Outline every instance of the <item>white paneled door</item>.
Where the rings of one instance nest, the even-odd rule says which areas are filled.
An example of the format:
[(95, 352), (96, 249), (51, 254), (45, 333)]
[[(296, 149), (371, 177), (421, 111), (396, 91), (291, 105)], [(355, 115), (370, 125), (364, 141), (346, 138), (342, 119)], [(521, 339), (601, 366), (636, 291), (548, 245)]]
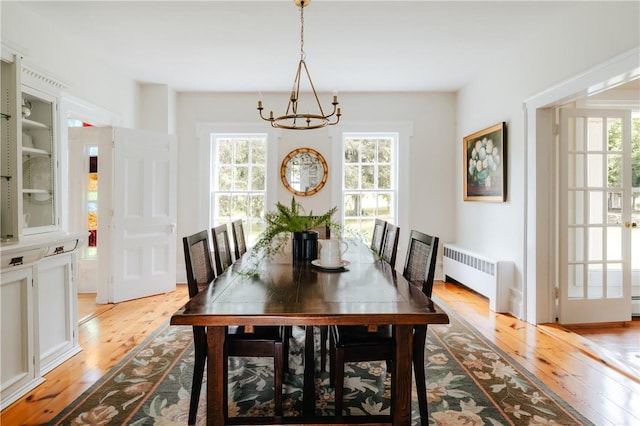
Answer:
[(623, 110), (564, 109), (560, 110), (559, 225), (560, 236), (559, 249), (559, 321), (563, 324), (626, 321), (631, 319), (632, 258), (640, 258), (637, 244), (632, 248), (632, 238), (638, 239), (637, 230), (632, 225), (639, 220), (633, 214), (633, 207), (638, 195), (638, 188), (633, 189), (631, 163), (631, 112)]
[(112, 232), (112, 265), (111, 302), (119, 302), (175, 290), (176, 266), (176, 172), (177, 162), (175, 137), (167, 135), (130, 129), (114, 128), (114, 158)]

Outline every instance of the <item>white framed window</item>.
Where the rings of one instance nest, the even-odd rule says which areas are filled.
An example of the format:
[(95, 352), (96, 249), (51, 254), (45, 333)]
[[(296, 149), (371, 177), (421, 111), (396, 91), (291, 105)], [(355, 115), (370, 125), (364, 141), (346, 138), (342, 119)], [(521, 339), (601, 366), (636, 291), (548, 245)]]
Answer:
[(354, 232), (366, 240), (371, 240), (375, 218), (380, 218), (398, 225), (398, 147), (399, 133), (393, 132), (350, 133), (342, 133), (342, 221), (347, 232)]
[(264, 229), (263, 219), (266, 211), (267, 201), (267, 165), (268, 153), (267, 145), (268, 139), (265, 133), (248, 133), (246, 134), (211, 134), (209, 194), (209, 223), (211, 227), (223, 224), (230, 224), (232, 220), (243, 219), (245, 235), (249, 243), (253, 242)]
[(245, 237), (250, 247), (264, 228), (263, 220), (267, 206), (274, 204), (277, 191), (277, 150), (281, 132), (277, 129), (265, 129), (265, 126), (246, 123), (197, 123), (196, 132), (199, 143), (199, 160), (196, 187), (192, 188), (198, 191), (196, 215), (191, 225), (195, 229), (210, 229), (214, 226), (225, 223), (229, 225), (232, 220), (242, 219), (245, 226)]

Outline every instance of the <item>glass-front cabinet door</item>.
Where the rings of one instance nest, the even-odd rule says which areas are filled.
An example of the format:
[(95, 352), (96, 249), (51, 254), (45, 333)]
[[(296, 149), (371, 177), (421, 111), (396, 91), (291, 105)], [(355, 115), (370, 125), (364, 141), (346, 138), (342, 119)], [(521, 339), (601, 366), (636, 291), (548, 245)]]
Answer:
[(43, 232), (48, 232), (56, 228), (56, 164), (54, 136), (55, 120), (55, 98), (25, 87), (22, 92), (21, 122), (22, 126), (21, 142), (22, 186), (21, 190), (22, 200), (22, 230), (25, 235)]

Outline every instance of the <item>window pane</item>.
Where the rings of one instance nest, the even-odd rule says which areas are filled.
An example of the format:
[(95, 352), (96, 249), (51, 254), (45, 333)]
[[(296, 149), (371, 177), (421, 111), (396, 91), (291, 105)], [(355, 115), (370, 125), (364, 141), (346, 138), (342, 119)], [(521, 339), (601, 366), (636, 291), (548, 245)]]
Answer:
[(244, 166), (236, 166), (234, 169), (234, 190), (244, 190), (248, 189), (248, 167)]
[(378, 212), (377, 207), (377, 196), (372, 193), (365, 193), (361, 195), (361, 200), (360, 215), (363, 216), (376, 217)]
[(228, 164), (232, 163), (232, 144), (231, 140), (227, 139), (218, 139), (217, 144), (218, 152), (217, 156), (217, 160), (219, 164)]
[(252, 164), (266, 164), (266, 148), (265, 143), (261, 140), (254, 139), (252, 145), (251, 160)]
[(229, 166), (218, 166), (216, 184), (217, 182), (217, 190), (230, 190), (232, 185), (232, 168)]
[(359, 201), (360, 197), (356, 194), (345, 194), (344, 198), (345, 202), (344, 209), (344, 216), (358, 216), (359, 205)]
[(378, 166), (378, 188), (383, 189), (392, 189), (391, 173), (392, 165), (386, 166)]
[(237, 139), (235, 145), (236, 149), (235, 154), (235, 164), (245, 164), (249, 162), (249, 145), (248, 140), (244, 139)]
[(247, 212), (247, 207), (248, 196), (245, 194), (239, 194), (235, 195), (232, 195), (232, 201), (231, 214), (230, 216), (234, 218), (237, 217), (245, 217)]
[(356, 165), (344, 165), (344, 189), (359, 189), (359, 167)]
[(375, 189), (375, 166), (367, 166), (363, 165), (361, 169), (362, 189)]
[(214, 217), (220, 218), (221, 217), (229, 217), (231, 213), (231, 198), (229, 195), (221, 194), (217, 194), (215, 200), (215, 204)]
[(378, 196), (378, 217), (385, 219), (391, 219), (393, 216), (394, 197), (394, 193), (380, 193)]
[(359, 141), (355, 139), (349, 139), (345, 141), (345, 150), (344, 155), (345, 163), (354, 163), (358, 162), (359, 156)]
[(376, 160), (376, 140), (364, 139), (362, 145), (361, 162), (366, 163), (374, 163)]
[(265, 167), (261, 166), (253, 166), (251, 170), (251, 190), (265, 190), (266, 184)]
[(391, 152), (392, 144), (392, 139), (384, 139), (380, 141), (378, 147), (378, 161), (381, 163), (392, 163), (392, 150)]

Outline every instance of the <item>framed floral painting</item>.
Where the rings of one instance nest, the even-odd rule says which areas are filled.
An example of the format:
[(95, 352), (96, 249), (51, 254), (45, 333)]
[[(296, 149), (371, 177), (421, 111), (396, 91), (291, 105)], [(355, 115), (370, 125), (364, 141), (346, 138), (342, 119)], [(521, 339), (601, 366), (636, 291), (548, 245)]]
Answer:
[(463, 138), (464, 170), (464, 201), (483, 201), (504, 202), (506, 198), (506, 186), (507, 176), (506, 172), (507, 156), (507, 142), (506, 123), (502, 122), (469, 135)]

